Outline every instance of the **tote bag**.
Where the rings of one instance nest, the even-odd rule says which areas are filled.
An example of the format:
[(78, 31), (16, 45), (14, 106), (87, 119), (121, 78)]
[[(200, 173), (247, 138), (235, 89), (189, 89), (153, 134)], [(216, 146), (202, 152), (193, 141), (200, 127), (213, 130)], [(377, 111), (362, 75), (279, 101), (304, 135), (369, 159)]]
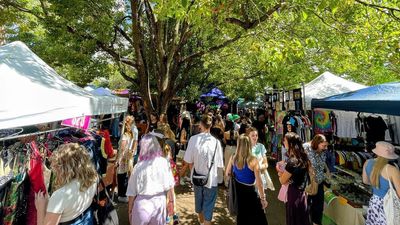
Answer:
[[(386, 218), (387, 225), (398, 225), (400, 222), (400, 200), (390, 180), (391, 179), (388, 179), (390, 188), (389, 189), (383, 200), (384, 200), (384, 210)], [(387, 167), (386, 165), (386, 174), (388, 174)]]
[(229, 177), (228, 189), (226, 198), (227, 206), (229, 212), (231, 216), (236, 216), (238, 211), (237, 192), (235, 178), (234, 174), (233, 172), (231, 177)]

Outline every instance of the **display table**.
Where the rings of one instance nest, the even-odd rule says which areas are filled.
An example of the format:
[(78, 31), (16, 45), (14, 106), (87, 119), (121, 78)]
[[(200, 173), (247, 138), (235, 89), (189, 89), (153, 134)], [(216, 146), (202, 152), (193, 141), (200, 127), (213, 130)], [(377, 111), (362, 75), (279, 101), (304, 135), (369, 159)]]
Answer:
[(325, 215), (338, 225), (365, 225), (365, 220), (363, 216), (363, 208), (355, 208), (350, 205), (341, 197), (333, 196), (333, 193), (326, 192), (325, 197), (324, 215)]

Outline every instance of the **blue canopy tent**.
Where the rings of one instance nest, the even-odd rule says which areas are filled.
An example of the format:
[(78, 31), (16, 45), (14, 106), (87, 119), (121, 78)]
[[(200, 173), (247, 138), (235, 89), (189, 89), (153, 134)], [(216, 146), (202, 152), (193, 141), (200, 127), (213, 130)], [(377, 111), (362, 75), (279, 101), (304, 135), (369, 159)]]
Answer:
[(208, 97), (222, 99), (226, 99), (226, 97), (222, 91), (220, 89), (216, 88), (212, 88), (210, 91), (199, 96), (202, 98), (206, 98)]
[(369, 87), (355, 91), (342, 94), (336, 95), (321, 99), (312, 99), (311, 104), (312, 108), (317, 108), (332, 109), (348, 111), (363, 112), (383, 114), (390, 115), (395, 115), (400, 116), (400, 82), (391, 82), (393, 83), (388, 83)]

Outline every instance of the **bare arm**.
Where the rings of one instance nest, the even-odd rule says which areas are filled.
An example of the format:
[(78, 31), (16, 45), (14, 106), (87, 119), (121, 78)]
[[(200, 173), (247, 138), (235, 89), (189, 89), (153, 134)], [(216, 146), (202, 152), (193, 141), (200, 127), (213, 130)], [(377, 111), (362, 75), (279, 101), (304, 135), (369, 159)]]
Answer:
[(400, 199), (400, 171), (395, 167), (391, 166), (390, 171), (391, 176), (392, 174), (391, 179), (393, 184), (395, 189), (396, 189), (397, 195)]
[(129, 219), (128, 217), (129, 221), (129, 224), (131, 224), (131, 218), (133, 206), (136, 196), (129, 196), (128, 205), (128, 211)]
[(251, 168), (254, 172), (256, 179), (256, 186), (260, 194), (260, 198), (263, 199), (265, 199), (264, 190), (263, 191), (263, 186), (260, 173), (258, 161), (256, 159), (251, 162)]
[(42, 193), (43, 192), (37, 192), (39, 193), (35, 193), (35, 206), (37, 210), (37, 225), (55, 225), (59, 224), (61, 218), (61, 214), (51, 213), (46, 211), (48, 200), (48, 196)]
[(292, 174), (286, 171), (284, 171), (279, 178), (279, 180), (282, 185), (287, 184), (288, 184), (290, 179), (292, 175)]
[(368, 184), (368, 185), (370, 184), (368, 176), (366, 172), (366, 168), (368, 161), (368, 160), (364, 163), (363, 167), (362, 178), (364, 184)]
[(264, 209), (267, 207), (268, 203), (266, 200), (262, 182), (261, 177), (261, 173), (259, 169), (259, 164), (257, 159), (254, 159), (250, 164), (250, 169), (253, 170), (256, 178), (256, 188), (258, 189), (258, 193), (259, 193), (262, 206), (263, 210)]
[(225, 176), (227, 177), (231, 176), (233, 163), (233, 156), (230, 157), (232, 158), (230, 158), (225, 172)]

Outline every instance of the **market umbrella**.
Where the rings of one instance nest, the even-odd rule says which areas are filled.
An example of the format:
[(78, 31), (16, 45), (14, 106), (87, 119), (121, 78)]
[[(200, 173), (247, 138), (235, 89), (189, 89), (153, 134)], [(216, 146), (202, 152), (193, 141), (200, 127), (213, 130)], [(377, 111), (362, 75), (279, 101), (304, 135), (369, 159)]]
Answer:
[(214, 98), (215, 97), (221, 99), (226, 99), (226, 97), (223, 92), (219, 89), (218, 88), (214, 88), (209, 91), (210, 92), (205, 93), (200, 96), (202, 98), (210, 97)]

